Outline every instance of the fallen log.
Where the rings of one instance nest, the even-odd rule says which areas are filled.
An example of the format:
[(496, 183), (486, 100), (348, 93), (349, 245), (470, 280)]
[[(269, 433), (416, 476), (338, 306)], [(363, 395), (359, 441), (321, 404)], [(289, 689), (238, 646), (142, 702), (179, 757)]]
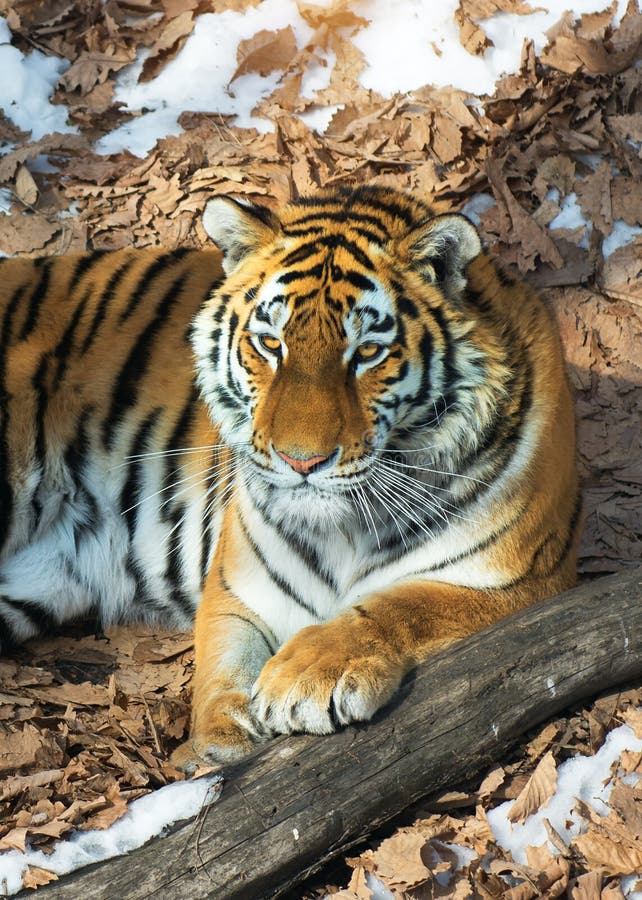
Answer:
[(242, 898), (246, 900), (274, 896), (318, 870), (328, 860), (423, 796), (471, 778), (507, 751), (522, 733), (568, 706), (610, 687), (642, 677), (642, 567), (588, 583), (523, 611), (439, 654), (413, 673), (403, 686), (395, 702), (368, 725), (348, 728), (330, 737), (296, 736), (272, 741), (242, 764), (227, 769), (223, 795), (197, 826), (192, 821), (125, 857), (119, 857), (78, 872), (39, 890), (47, 899), (84, 897), (101, 898)]

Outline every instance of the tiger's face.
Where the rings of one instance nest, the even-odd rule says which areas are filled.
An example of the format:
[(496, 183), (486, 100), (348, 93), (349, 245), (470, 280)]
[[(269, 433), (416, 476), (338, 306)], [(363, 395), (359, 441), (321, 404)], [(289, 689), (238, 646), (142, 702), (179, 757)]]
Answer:
[[(463, 356), (467, 328), (456, 305), (465, 283), (464, 268), (481, 250), (476, 231), (460, 216), (431, 217), (428, 207), (390, 190), (363, 189), (359, 192), (329, 191), (287, 206), (280, 216), (224, 198), (214, 199), (207, 208), (203, 224), (225, 254), (226, 280), (196, 318), (193, 337), (200, 386), (213, 418), (226, 442), (244, 459), (246, 476), (271, 488), (273, 509), (281, 508), (284, 515), (325, 520), (349, 517), (362, 486), (375, 477), (377, 456), (394, 448), (411, 448), (438, 421), (448, 404), (456, 355)], [(475, 348), (470, 346), (469, 364), (474, 365)], [(454, 350), (452, 336), (457, 330), (459, 339)]]

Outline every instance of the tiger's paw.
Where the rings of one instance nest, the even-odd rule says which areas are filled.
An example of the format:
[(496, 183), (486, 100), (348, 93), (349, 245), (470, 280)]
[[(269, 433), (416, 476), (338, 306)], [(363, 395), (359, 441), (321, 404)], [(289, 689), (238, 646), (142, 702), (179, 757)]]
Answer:
[(267, 730), (278, 733), (304, 732), (318, 734), (333, 733), (338, 727), (357, 721), (367, 721), (392, 698), (406, 670), (399, 661), (365, 652), (353, 644), (352, 652), (341, 649), (341, 644), (352, 644), (349, 640), (337, 641), (333, 633), (336, 628), (334, 622), (305, 628), (284, 645), (279, 652), (266, 663), (254, 686), (250, 706), (251, 715)]
[(269, 736), (255, 721), (249, 711), (249, 698), (245, 694), (238, 692), (229, 692), (218, 696), (210, 700), (204, 709), (194, 708), (194, 724), (188, 741), (178, 747), (171, 756), (171, 761), (174, 766), (190, 776), (200, 767), (209, 767), (238, 761), (249, 754), (255, 746)]

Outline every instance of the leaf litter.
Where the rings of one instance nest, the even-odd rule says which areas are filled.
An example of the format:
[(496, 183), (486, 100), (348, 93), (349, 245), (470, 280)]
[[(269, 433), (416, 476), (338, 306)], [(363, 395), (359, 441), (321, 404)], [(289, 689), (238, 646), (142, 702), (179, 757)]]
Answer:
[[(0, 252), (41, 255), (97, 248), (201, 246), (207, 241), (199, 222), (205, 202), (214, 194), (229, 194), (274, 205), (327, 184), (375, 183), (410, 190), (429, 200), (437, 212), (469, 210), (493, 252), (543, 291), (558, 320), (577, 400), (579, 450), (586, 522), (579, 567), (585, 576), (615, 571), (642, 558), (642, 455), (630, 451), (642, 444), (642, 280), (642, 181), (642, 84), (637, 66), (642, 38), (642, 14), (631, 0), (618, 27), (612, 25), (615, 6), (577, 18), (568, 12), (552, 30), (540, 55), (526, 41), (519, 71), (499, 79), (492, 97), (429, 85), (387, 98), (360, 85), (366, 59), (350, 39), (369, 23), (343, 0), (321, 6), (299, 0), (297, 7), (313, 35), (299, 48), (290, 27), (261, 31), (240, 43), (230, 89), (245, 75), (283, 74), (254, 112), (272, 124), (272, 132), (238, 127), (229, 115), (185, 110), (178, 121), (183, 133), (161, 139), (143, 160), (128, 151), (101, 156), (92, 149), (97, 139), (142, 113), (114, 100), (118, 74), (144, 52), (140, 81), (150, 81), (179, 53), (200, 15), (213, 9), (207, 0), (87, 0), (82, 4), (0, 0), (15, 46), (68, 60), (53, 99), (64, 106), (77, 133), (49, 134), (36, 141), (0, 114), (0, 186), (11, 197), (7, 215), (0, 215)], [(187, 734), (192, 656), (190, 637), (133, 628), (112, 630), (103, 636), (72, 633), (32, 644), (0, 663), (0, 848), (48, 847), (73, 829), (108, 827), (137, 796), (182, 777), (167, 763), (167, 754)], [(367, 875), (375, 873), (396, 897), (621, 896), (618, 876), (638, 866), (641, 792), (616, 775), (609, 814), (598, 822), (582, 807), (587, 831), (567, 846), (549, 822), (549, 845), (529, 848), (528, 866), (515, 864), (494, 842), (485, 814), (492, 804), (514, 798), (519, 820), (541, 807), (554, 790), (556, 766), (568, 753), (594, 753), (624, 714), (621, 700), (608, 699), (577, 716), (547, 724), (523, 748), (520, 760), (491, 770), (475, 792), (450, 792), (436, 811), (353, 860), (351, 885), (335, 896), (371, 897)], [(540, 7), (515, 0), (461, 0), (454, 17), (468, 53), (483, 56), (492, 45), (482, 21), (499, 10), (524, 15)], [(310, 64), (328, 68), (327, 86), (302, 93)], [(635, 691), (622, 701), (631, 726), (641, 730)], [(254, 9), (259, 0), (223, 0), (215, 11)], [(23, 881), (32, 888), (52, 877), (32, 865)], [(625, 222), (633, 235), (612, 252), (608, 243)], [(304, 117), (327, 110), (326, 130), (314, 130)], [(632, 775), (642, 772), (639, 755), (629, 754), (621, 764)]]

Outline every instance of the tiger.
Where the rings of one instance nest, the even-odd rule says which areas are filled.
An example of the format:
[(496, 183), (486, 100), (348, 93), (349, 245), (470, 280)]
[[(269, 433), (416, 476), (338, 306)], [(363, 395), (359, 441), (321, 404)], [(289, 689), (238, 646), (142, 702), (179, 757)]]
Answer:
[(201, 224), (215, 246), (201, 249), (129, 249), (41, 259), (10, 258), (0, 261), (0, 510), (0, 635), (3, 647), (51, 631), (70, 619), (91, 615), (104, 625), (141, 619), (170, 628), (194, 627), (195, 663), (190, 736), (171, 757), (183, 771), (237, 761), (274, 734), (325, 734), (371, 717), (391, 700), (406, 675), (438, 650), (528, 605), (574, 586), (581, 521), (573, 405), (556, 324), (542, 299), (484, 249), (474, 225), (460, 213), (434, 214), (426, 202), (405, 191), (366, 185), (326, 187), (276, 208), (218, 195), (206, 203)]

